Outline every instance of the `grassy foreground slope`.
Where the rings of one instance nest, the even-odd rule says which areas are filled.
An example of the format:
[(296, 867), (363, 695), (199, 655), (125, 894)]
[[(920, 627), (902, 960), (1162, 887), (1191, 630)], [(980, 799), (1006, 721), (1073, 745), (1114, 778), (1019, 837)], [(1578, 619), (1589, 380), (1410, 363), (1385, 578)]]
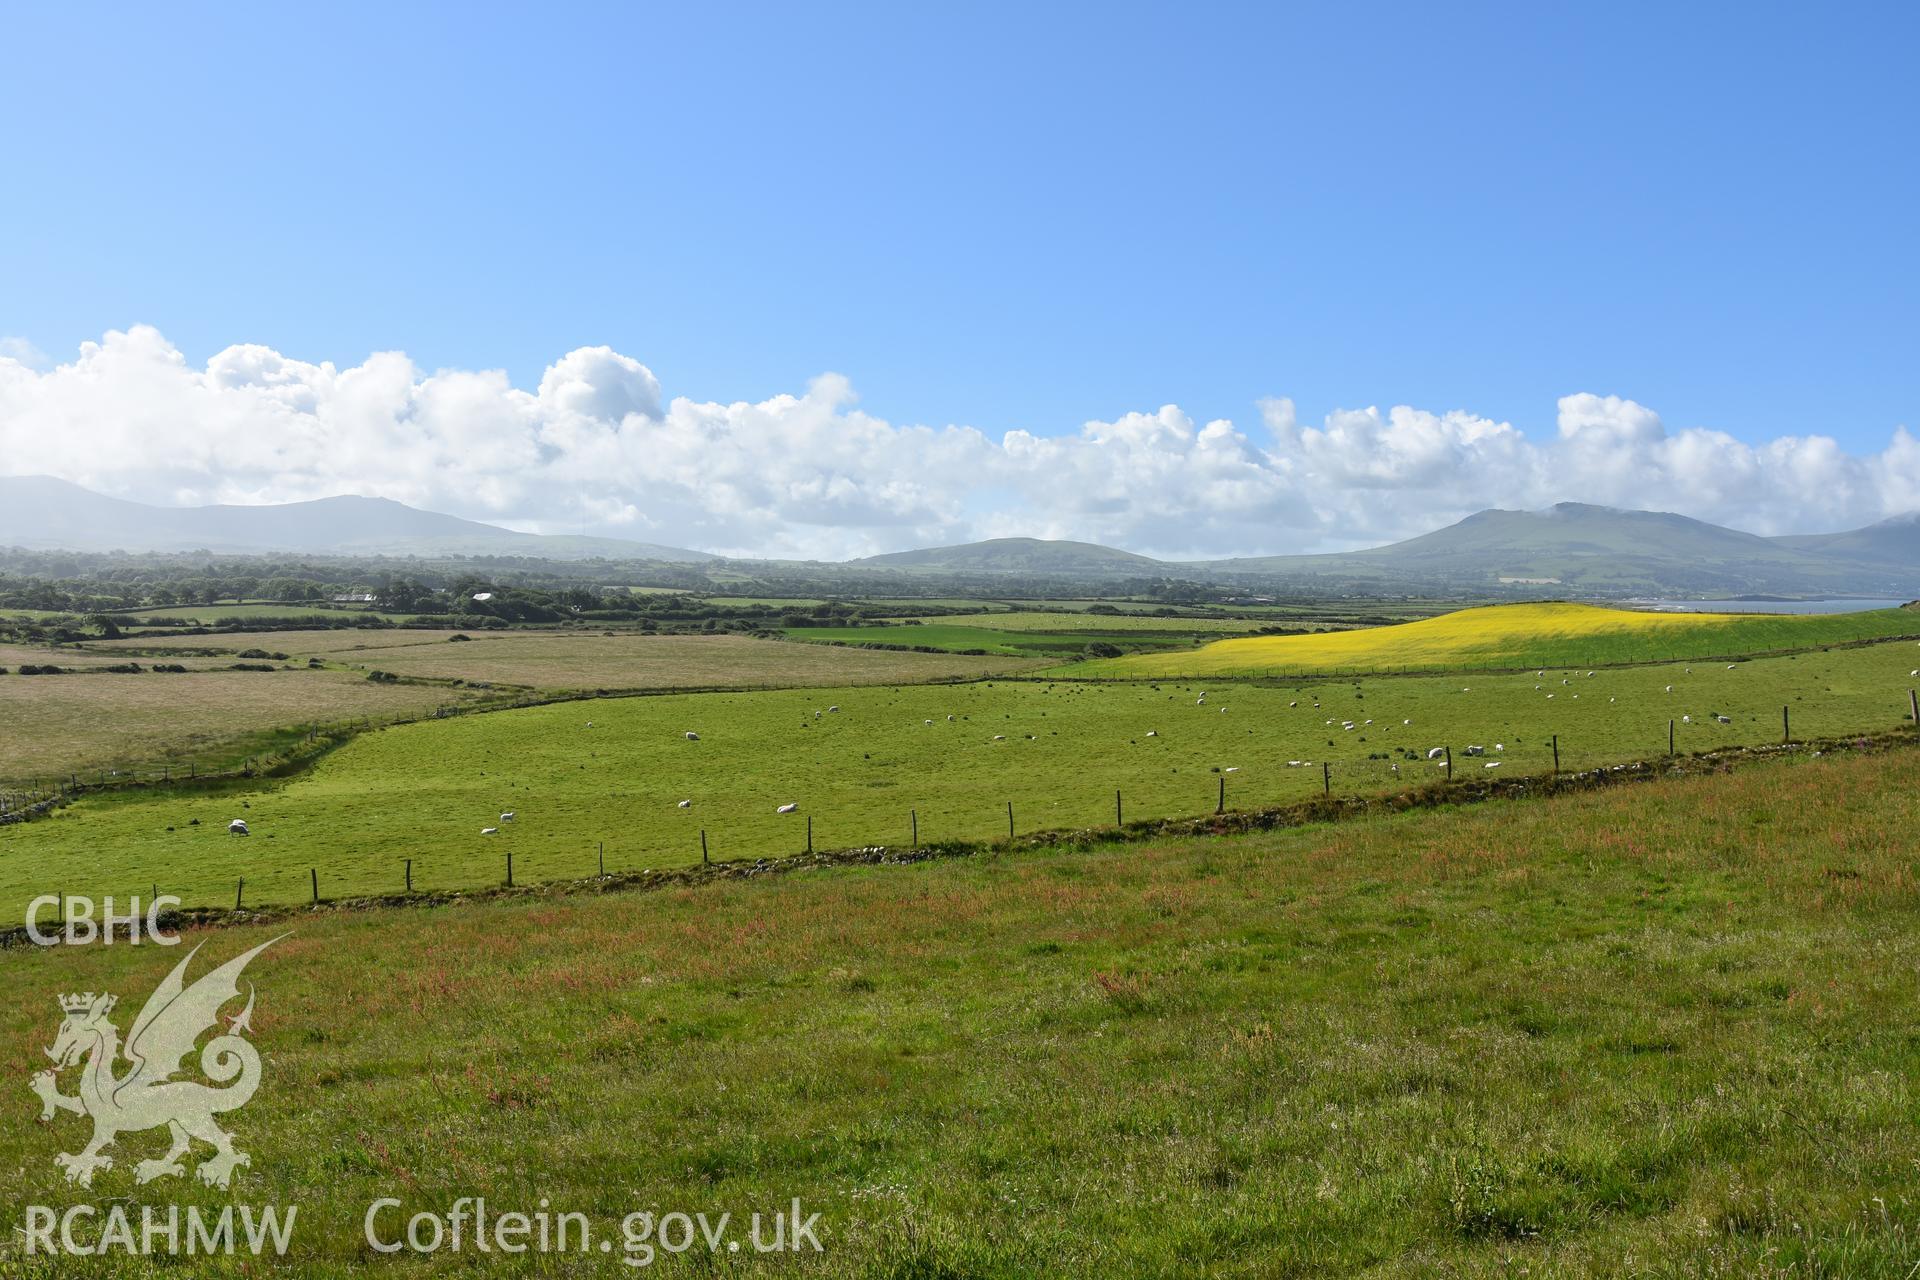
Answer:
[(1218, 641), (1191, 652), (1144, 654), (1074, 665), (1075, 677), (1155, 678), (1176, 676), (1291, 675), (1300, 673), (1609, 664), (1772, 652), (1896, 636), (1920, 635), (1920, 612), (1904, 609), (1812, 616), (1643, 612), (1572, 603), (1530, 603), (1473, 608), (1393, 626), (1295, 636), (1246, 637)]
[[(1680, 752), (1780, 741), (1782, 705), (1790, 706), (1797, 739), (1895, 728), (1904, 720), (1920, 645), (1902, 642), (1743, 662), (1496, 675), (1399, 677), (1270, 685), (1200, 682), (1051, 684), (1033, 681), (600, 699), (411, 724), (359, 737), (298, 777), (218, 790), (90, 796), (41, 820), (0, 828), (0, 925), (39, 893), (125, 894), (157, 885), (195, 905), (231, 904), (242, 877), (249, 903), (306, 902), (315, 870), (325, 897), (399, 891), (408, 859), (419, 890), (497, 885), (511, 852), (520, 883), (591, 875), (604, 842), (610, 870), (682, 865), (700, 860), (703, 830), (715, 859), (773, 856), (803, 849), (811, 820), (817, 848), (908, 844), (916, 819), (921, 840), (1004, 836), (1011, 801), (1019, 832), (1112, 824), (1116, 789), (1129, 819), (1211, 813), (1224, 777), (1229, 806), (1249, 809), (1319, 794), (1326, 760), (1337, 792), (1398, 790), (1439, 776), (1430, 748), (1452, 745), (1458, 771), (1479, 773), (1496, 760), (1507, 775), (1549, 771), (1555, 734), (1566, 769), (1663, 755), (1671, 718)], [(251, 838), (225, 834), (233, 816), (249, 820)]]
[[(551, 1204), (588, 1214), (604, 1232), (632, 1210), (768, 1211), (797, 1197), (824, 1216), (805, 1275), (844, 1276), (1908, 1276), (1920, 1259), (1919, 885), (1909, 838), (1920, 818), (1920, 753), (1761, 764), (1730, 775), (1257, 835), (813, 873), (650, 894), (501, 900), (431, 911), (307, 915), (250, 970), (266, 1083), (231, 1126), (251, 1158), (233, 1198), (301, 1206), (295, 1263), (331, 1272), (374, 1260), (358, 1241), (366, 1205), (391, 1194), (414, 1213), (484, 1193), (494, 1212)], [(49, 1133), (23, 1083), (54, 1033), (60, 991), (149, 991), (180, 953), (122, 947), (4, 953), (0, 1064), (23, 1087), (0, 1094), (0, 1154), (10, 1208), (113, 1196), (130, 1204), (227, 1201), (190, 1183), (135, 1187), (129, 1168), (163, 1144), (129, 1136), (119, 1165), (87, 1194), (61, 1184), (51, 1158), (81, 1140), (73, 1119)], [(700, 1257), (656, 1264), (671, 1274), (783, 1274), (804, 1269)], [(289, 925), (206, 934), (207, 962), (228, 958)], [(611, 1274), (603, 1258), (548, 1259), (553, 1274)], [(506, 1265), (471, 1253), (439, 1257), (439, 1272)], [(402, 1256), (378, 1265), (408, 1275), (430, 1270)]]

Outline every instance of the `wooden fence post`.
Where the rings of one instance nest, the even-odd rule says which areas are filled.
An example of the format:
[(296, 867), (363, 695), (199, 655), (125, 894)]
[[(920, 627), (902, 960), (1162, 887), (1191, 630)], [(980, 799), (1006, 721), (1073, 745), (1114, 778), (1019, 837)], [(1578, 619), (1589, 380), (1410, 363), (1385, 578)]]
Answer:
[(241, 877), (237, 884), (236, 893), (235, 912), (242, 909), (244, 882), (244, 877)]
[(1015, 821), (1013, 804), (1009, 801), (1007, 805), (1009, 840), (1015, 839)]
[(911, 836), (911, 847), (916, 852), (918, 847), (917, 824), (917, 810), (910, 810)]
[(1671, 758), (1675, 753), (1675, 726), (1676, 722), (1670, 718), (1669, 723), (1669, 747), (1668, 754)]
[(405, 890), (410, 895), (413, 889), (412, 880), (412, 860), (408, 858), (405, 862)]
[(513, 861), (511, 851), (506, 852), (506, 887), (510, 889), (514, 886), (513, 873)]
[(1560, 763), (1557, 734), (1552, 736), (1553, 770), (1556, 774), (1560, 769)]
[(598, 843), (598, 873), (603, 879), (605, 875), (604, 850), (604, 840)]
[(806, 826), (807, 853), (812, 854), (814, 849), (813, 838), (813, 820), (811, 815), (807, 815)]
[(317, 906), (318, 899), (317, 868), (310, 868), (312, 895), (312, 903)]
[(1450, 744), (1444, 748), (1445, 769), (1447, 781), (1453, 780), (1453, 766), (1451, 756)]
[(1121, 792), (1116, 789), (1116, 826), (1124, 826)]
[(1920, 729), (1920, 693), (1916, 693), (1911, 687), (1909, 691), (1910, 705), (1910, 713), (1917, 729)]
[(1225, 777), (1223, 773), (1219, 778), (1219, 795), (1216, 810), (1216, 815), (1224, 814), (1225, 788)]
[(1791, 746), (1790, 718), (1790, 710), (1788, 706), (1783, 705), (1782, 711), (1783, 717), (1783, 744)]
[(1323, 760), (1323, 796), (1330, 796), (1331, 785), (1330, 778), (1330, 762)]
[(711, 863), (708, 848), (707, 833), (702, 829), (700, 834), (703, 864)]

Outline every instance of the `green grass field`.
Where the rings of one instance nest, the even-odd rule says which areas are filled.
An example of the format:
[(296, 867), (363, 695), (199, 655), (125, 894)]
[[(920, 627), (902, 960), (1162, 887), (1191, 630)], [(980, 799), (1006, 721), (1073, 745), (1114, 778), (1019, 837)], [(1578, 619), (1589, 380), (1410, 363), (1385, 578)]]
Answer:
[(1827, 615), (1774, 615), (1641, 612), (1581, 604), (1554, 603), (1485, 606), (1392, 626), (1294, 636), (1248, 637), (1218, 641), (1193, 652), (1134, 655), (1076, 665), (1071, 673), (1078, 678), (1165, 678), (1179, 676), (1246, 676), (1375, 671), (1599, 665), (1788, 651), (1869, 639), (1920, 635), (1920, 611), (1897, 609)]
[(1099, 633), (1166, 632), (1190, 634), (1243, 632), (1277, 624), (1269, 620), (1253, 620), (1225, 617), (1167, 617), (1027, 611), (931, 617), (921, 620), (930, 625), (987, 628), (1002, 631), (1029, 632)]
[[(998, 655), (1056, 659), (1082, 653), (1091, 643), (1106, 642), (1130, 648), (1185, 647), (1192, 642), (1195, 632), (1175, 633), (1162, 629), (1097, 627), (1084, 622), (1079, 630), (1046, 631), (1035, 628), (1002, 629), (929, 620), (919, 625), (784, 628), (785, 635), (794, 640), (817, 644), (861, 645), (901, 645), (960, 653), (981, 652)], [(1070, 626), (1072, 619), (1060, 618)]]
[[(137, 1188), (130, 1167), (165, 1144), (148, 1134), (122, 1138), (119, 1165), (84, 1194), (62, 1184), (52, 1158), (84, 1141), (81, 1119), (42, 1128), (25, 1082), (54, 1036), (62, 991), (122, 993), (121, 1027), (181, 952), (121, 946), (7, 952), (0, 1055), (12, 1080), (0, 1144), (10, 1206), (108, 1199), (126, 1205), (297, 1204), (300, 1220), (288, 1266), (307, 1274), (618, 1273), (618, 1256), (374, 1258), (360, 1241), (367, 1205), (391, 1195), (413, 1213), (484, 1194), (492, 1211), (577, 1210), (618, 1243), (620, 1219), (636, 1211), (770, 1212), (797, 1197), (820, 1218), (821, 1253), (798, 1260), (660, 1255), (665, 1273), (855, 1277), (1692, 1276), (1899, 1278), (1920, 1266), (1919, 1090), (1920, 946), (1910, 833), (1920, 819), (1915, 753), (1760, 764), (1735, 774), (1274, 833), (812, 873), (649, 894), (507, 900), (430, 910), (327, 914), (197, 936), (209, 966), (291, 928), (249, 971), (265, 1084), (228, 1123), (252, 1162), (226, 1194), (180, 1179)], [(18, 1235), (0, 1243), (0, 1269), (35, 1279), (85, 1271), (23, 1260)], [(261, 1274), (260, 1265), (213, 1261), (195, 1275)], [(102, 1274), (153, 1274), (140, 1263), (104, 1263)]]
[[(1498, 762), (1509, 773), (1547, 772), (1555, 734), (1566, 769), (1663, 755), (1672, 718), (1681, 752), (1780, 740), (1783, 704), (1797, 738), (1893, 728), (1903, 723), (1920, 646), (1899, 642), (1749, 662), (1480, 676), (1394, 677), (1270, 686), (1209, 682), (1051, 684), (1034, 681), (655, 696), (557, 705), (403, 726), (366, 735), (289, 781), (215, 793), (91, 797), (31, 824), (0, 828), (0, 900), (23, 904), (38, 892), (123, 893), (157, 884), (193, 903), (230, 903), (243, 876), (252, 902), (305, 900), (313, 868), (328, 896), (394, 891), (410, 858), (419, 889), (495, 884), (510, 850), (526, 883), (591, 873), (602, 841), (613, 869), (697, 862), (703, 829), (715, 857), (767, 856), (801, 849), (811, 818), (818, 847), (908, 843), (913, 812), (924, 840), (1003, 835), (1010, 801), (1019, 831), (1111, 824), (1116, 789), (1129, 819), (1211, 812), (1224, 776), (1231, 805), (1254, 808), (1319, 792), (1325, 760), (1340, 791), (1395, 789), (1438, 776), (1429, 748), (1451, 745), (1457, 774)], [(225, 823), (243, 815), (254, 827), (251, 839), (228, 838)], [(509, 809), (520, 815), (492, 838), (479, 834)], [(799, 651), (838, 656), (854, 652), (789, 644)]]

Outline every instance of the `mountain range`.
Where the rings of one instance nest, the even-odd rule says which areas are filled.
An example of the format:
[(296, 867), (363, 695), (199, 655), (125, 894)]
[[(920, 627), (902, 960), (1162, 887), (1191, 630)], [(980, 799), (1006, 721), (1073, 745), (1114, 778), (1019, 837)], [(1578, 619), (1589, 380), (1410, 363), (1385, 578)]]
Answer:
[(696, 562), (718, 559), (707, 553), (649, 543), (592, 537), (529, 534), (411, 507), (388, 499), (342, 496), (289, 504), (162, 507), (105, 496), (56, 478), (0, 476), (0, 545), (35, 550), (255, 553), (520, 556), (564, 560), (594, 558)]
[[(843, 575), (893, 574), (981, 578), (1015, 576), (1095, 580), (1166, 577), (1263, 585), (1322, 592), (1445, 592), (1588, 595), (1920, 595), (1920, 512), (1837, 533), (1764, 537), (1673, 514), (1565, 502), (1540, 511), (1484, 510), (1444, 528), (1387, 546), (1348, 552), (1176, 562), (1084, 542), (1010, 538), (876, 555), (836, 565), (746, 562), (796, 576), (826, 570)], [(716, 564), (722, 558), (696, 550), (609, 538), (523, 533), (380, 499), (346, 496), (283, 505), (160, 507), (109, 497), (49, 477), (0, 477), (0, 545), (32, 550), (447, 556), (451, 554)]]

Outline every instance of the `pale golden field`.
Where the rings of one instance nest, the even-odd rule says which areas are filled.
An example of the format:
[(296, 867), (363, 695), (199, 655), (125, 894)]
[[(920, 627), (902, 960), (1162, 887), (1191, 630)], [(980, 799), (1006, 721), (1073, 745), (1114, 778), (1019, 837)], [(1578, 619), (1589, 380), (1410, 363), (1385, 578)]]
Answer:
[(116, 768), (155, 769), (168, 759), (198, 759), (202, 770), (224, 767), (257, 749), (272, 731), (317, 720), (331, 722), (357, 717), (380, 719), (419, 714), (473, 696), (443, 687), (383, 684), (344, 672), (308, 671), (238, 672), (218, 671), (180, 674), (0, 676), (0, 781), (18, 784), (77, 772), (85, 774)]

